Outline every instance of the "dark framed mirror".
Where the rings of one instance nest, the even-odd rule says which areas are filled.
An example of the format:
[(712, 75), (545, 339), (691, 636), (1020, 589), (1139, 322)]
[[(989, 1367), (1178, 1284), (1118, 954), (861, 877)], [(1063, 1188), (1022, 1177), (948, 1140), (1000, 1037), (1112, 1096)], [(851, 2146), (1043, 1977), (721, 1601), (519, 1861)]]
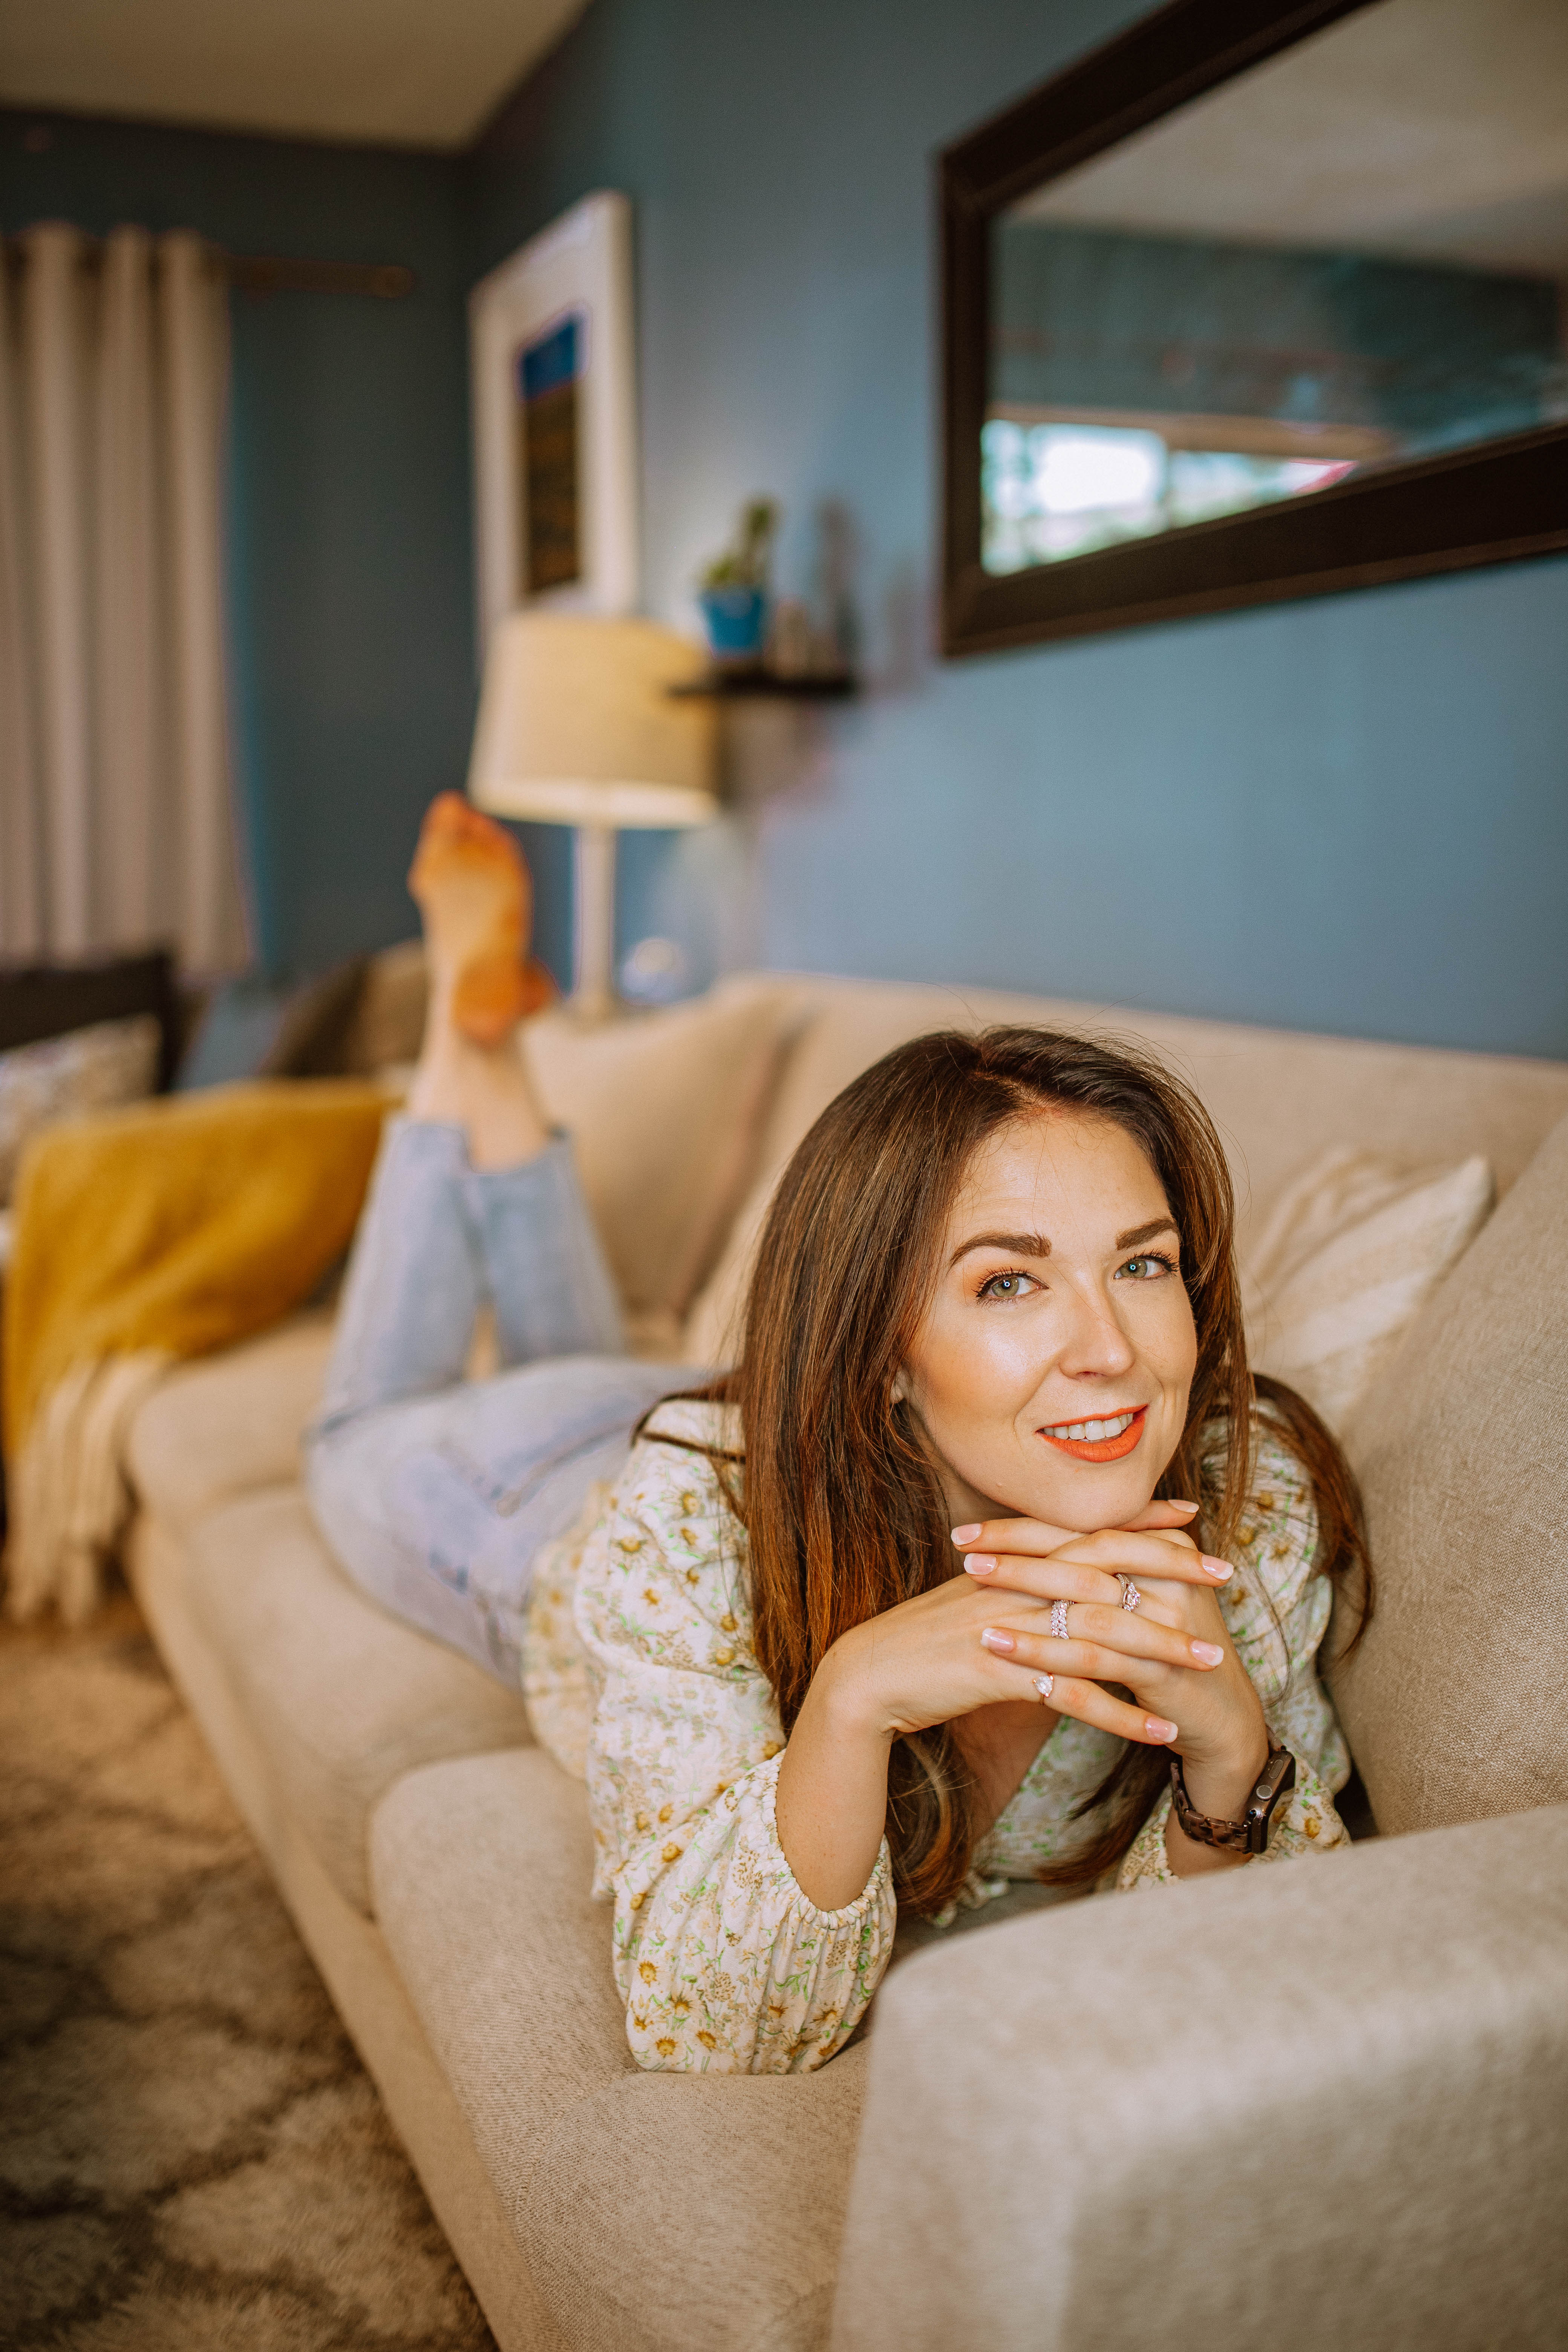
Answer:
[(1364, 586), (1568, 549), (1568, 6), (1563, 0), (1173, 0), (942, 153), (943, 652), (954, 655)]

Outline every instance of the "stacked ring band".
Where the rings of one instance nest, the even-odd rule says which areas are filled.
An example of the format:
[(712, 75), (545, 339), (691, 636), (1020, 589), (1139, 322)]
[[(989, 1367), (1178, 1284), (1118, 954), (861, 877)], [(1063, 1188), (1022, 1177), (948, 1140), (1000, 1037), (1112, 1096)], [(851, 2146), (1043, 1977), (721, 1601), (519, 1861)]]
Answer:
[(1069, 1604), (1067, 1601), (1058, 1599), (1052, 1602), (1049, 1620), (1049, 1631), (1051, 1637), (1064, 1641), (1069, 1638), (1068, 1622)]

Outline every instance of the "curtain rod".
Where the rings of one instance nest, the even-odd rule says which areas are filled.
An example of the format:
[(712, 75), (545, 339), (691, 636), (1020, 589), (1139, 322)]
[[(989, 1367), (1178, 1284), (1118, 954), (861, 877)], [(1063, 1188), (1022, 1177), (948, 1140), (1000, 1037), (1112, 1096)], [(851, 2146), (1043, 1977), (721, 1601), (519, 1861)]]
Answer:
[[(413, 294), (416, 282), (415, 272), (407, 265), (344, 263), (268, 255), (237, 255), (210, 246), (208, 249), (214, 268), (238, 290), (259, 297), (281, 291), (363, 296), (380, 299), (399, 299)], [(82, 266), (94, 269), (100, 265), (105, 240), (83, 235)], [(8, 235), (2, 240), (7, 257), (18, 262), (26, 261), (26, 239)]]
[(335, 294), (361, 294), (382, 299), (400, 299), (413, 293), (416, 282), (413, 269), (405, 265), (339, 263), (269, 256), (240, 256), (223, 253), (217, 259), (231, 285), (254, 295), (265, 295), (280, 290)]

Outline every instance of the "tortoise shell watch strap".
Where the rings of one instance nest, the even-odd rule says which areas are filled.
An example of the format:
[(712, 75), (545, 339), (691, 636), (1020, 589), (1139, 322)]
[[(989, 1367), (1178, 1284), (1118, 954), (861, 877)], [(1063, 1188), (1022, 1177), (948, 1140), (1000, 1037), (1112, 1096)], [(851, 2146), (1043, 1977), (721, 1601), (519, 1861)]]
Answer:
[(1270, 1821), (1280, 1801), (1296, 1785), (1295, 1758), (1270, 1736), (1268, 1759), (1250, 1790), (1245, 1812), (1239, 1820), (1218, 1819), (1200, 1814), (1192, 1805), (1185, 1788), (1183, 1759), (1173, 1756), (1170, 1768), (1173, 1808), (1184, 1834), (1195, 1842), (1227, 1850), (1257, 1854), (1265, 1852)]

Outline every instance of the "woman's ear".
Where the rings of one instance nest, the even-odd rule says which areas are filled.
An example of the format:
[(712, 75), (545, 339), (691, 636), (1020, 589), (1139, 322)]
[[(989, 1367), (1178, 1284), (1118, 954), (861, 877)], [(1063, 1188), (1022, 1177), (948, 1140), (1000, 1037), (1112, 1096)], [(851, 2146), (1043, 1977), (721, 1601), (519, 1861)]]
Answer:
[(890, 1395), (890, 1403), (895, 1405), (907, 1402), (907, 1391), (903, 1371), (901, 1368), (893, 1381)]

